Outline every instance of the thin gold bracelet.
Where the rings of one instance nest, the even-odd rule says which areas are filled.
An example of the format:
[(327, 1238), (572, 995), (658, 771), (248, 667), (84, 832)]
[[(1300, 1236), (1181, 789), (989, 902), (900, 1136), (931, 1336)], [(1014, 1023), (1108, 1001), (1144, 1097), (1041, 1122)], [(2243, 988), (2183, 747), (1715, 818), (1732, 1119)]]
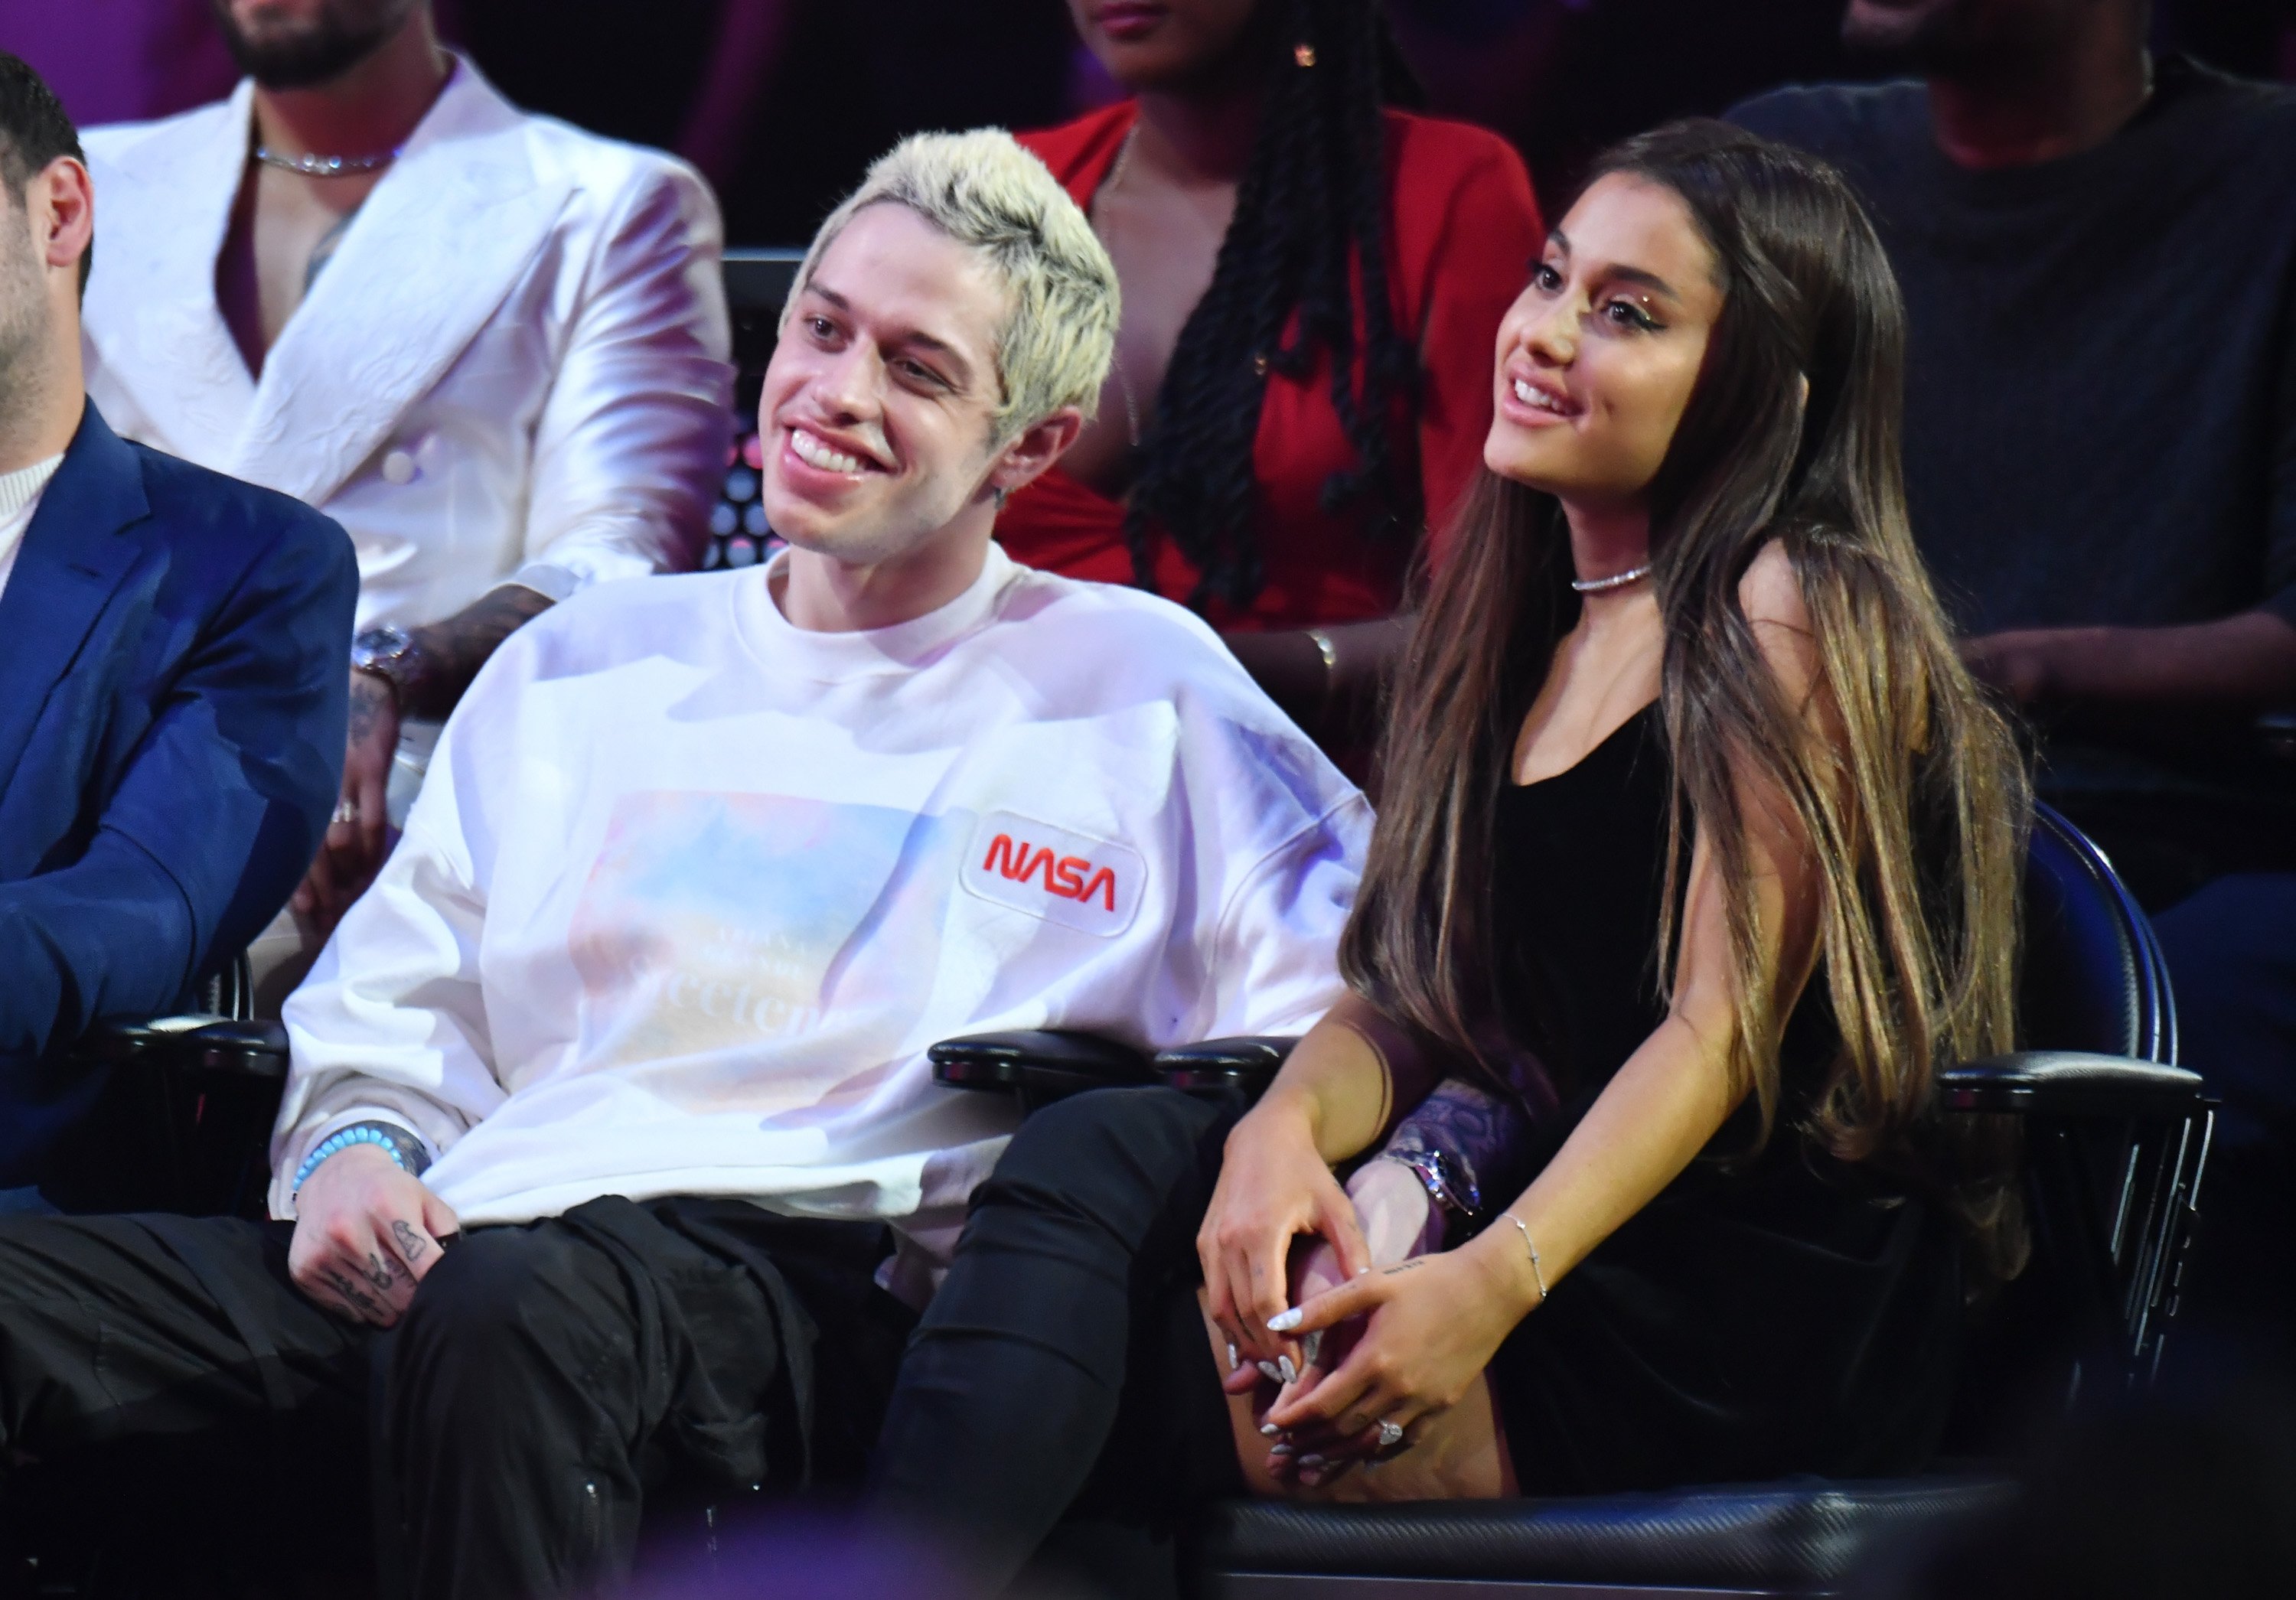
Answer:
[(1510, 1210), (1501, 1213), (1519, 1229), (1522, 1235), (1533, 1269), (1535, 1282), (1539, 1292), (1539, 1304), (1543, 1305), (1548, 1295), (1548, 1290), (1544, 1279), (1541, 1259), (1526, 1224)]
[(1304, 630), (1319, 652), (1324, 668), (1323, 685), (1322, 704), (1328, 709), (1336, 693), (1339, 657), (1335, 643), (1324, 628), (1317, 627)]

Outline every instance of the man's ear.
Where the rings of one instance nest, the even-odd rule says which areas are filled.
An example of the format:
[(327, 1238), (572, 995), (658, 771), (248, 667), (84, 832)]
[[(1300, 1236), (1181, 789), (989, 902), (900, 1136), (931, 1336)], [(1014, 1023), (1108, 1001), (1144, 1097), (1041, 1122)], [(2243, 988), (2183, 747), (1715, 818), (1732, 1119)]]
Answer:
[(28, 183), (25, 198), (34, 230), (34, 244), (46, 267), (77, 269), (94, 241), (94, 195), (91, 177), (83, 162), (65, 155), (53, 161)]
[(1029, 427), (1004, 448), (987, 477), (987, 487), (1002, 497), (1010, 496), (1047, 471), (1078, 439), (1084, 424), (1083, 414), (1078, 407), (1068, 406), (1057, 410)]

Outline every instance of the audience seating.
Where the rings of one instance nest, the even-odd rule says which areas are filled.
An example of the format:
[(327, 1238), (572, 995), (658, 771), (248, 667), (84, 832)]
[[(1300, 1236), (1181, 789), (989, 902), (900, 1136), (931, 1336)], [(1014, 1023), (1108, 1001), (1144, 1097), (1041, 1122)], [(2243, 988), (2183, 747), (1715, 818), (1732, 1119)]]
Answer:
[[(2143, 1385), (2155, 1370), (2177, 1300), (2198, 1204), (2212, 1113), (2196, 1074), (2177, 1068), (2173, 997), (2152, 930), (2101, 854), (2072, 826), (2044, 806), (2038, 816), (2025, 879), (2026, 949), (2020, 989), (2027, 1051), (1950, 1068), (1941, 1089), (1952, 1111), (2019, 1116), (2025, 1134), (2038, 1258), (2023, 1285), (2021, 1379), (2069, 1399), (2087, 1384)], [(1860, 1563), (1895, 1540), (1916, 1538), (2011, 1492), (2001, 1473), (1980, 1469), (1902, 1481), (1798, 1481), (1574, 1498), (1338, 1508), (1242, 1500), (1221, 1506), (1189, 1536), (1190, 1564), (1205, 1591), (1239, 1600), (1345, 1596), (1351, 1600), (1497, 1600), (1498, 1596), (1818, 1596), (1834, 1594)], [(937, 1079), (954, 1087), (1016, 1092), (1030, 1105), (1099, 1080), (1125, 1085), (1152, 1078), (1193, 1092), (1258, 1094), (1281, 1063), (1290, 1040), (1220, 1039), (1164, 1053), (1151, 1062), (1110, 1041), (1062, 1033), (1007, 1033), (947, 1041), (932, 1051)]]
[(805, 252), (797, 249), (728, 250), (724, 261), (724, 279), (733, 325), (733, 349), (737, 375), (734, 399), (734, 433), (718, 501), (711, 512), (710, 537), (701, 563), (704, 570), (752, 565), (770, 554), (776, 545), (758, 498), (761, 452), (757, 429), (757, 410), (764, 370), (777, 341), (778, 318)]

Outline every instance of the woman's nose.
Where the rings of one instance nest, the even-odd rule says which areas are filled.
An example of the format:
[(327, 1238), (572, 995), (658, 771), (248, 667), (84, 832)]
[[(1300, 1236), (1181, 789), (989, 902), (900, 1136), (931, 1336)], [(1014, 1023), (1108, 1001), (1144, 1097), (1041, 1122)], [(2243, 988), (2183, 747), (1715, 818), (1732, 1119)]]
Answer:
[(1523, 330), (1522, 345), (1532, 356), (1546, 364), (1567, 366), (1574, 358), (1580, 328), (1581, 306), (1575, 295), (1563, 295), (1542, 307)]

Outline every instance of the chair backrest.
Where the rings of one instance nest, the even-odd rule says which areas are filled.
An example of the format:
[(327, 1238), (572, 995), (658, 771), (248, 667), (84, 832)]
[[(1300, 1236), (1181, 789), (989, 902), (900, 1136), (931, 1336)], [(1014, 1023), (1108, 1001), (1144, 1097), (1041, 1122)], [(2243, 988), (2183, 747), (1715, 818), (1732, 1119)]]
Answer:
[(2174, 1064), (2177, 1059), (2177, 1020), (2166, 966), (2151, 925), (2098, 849), (2053, 808), (2038, 804), (2024, 878), (2024, 946), (2019, 990), (2021, 1048), (2093, 1052)]

